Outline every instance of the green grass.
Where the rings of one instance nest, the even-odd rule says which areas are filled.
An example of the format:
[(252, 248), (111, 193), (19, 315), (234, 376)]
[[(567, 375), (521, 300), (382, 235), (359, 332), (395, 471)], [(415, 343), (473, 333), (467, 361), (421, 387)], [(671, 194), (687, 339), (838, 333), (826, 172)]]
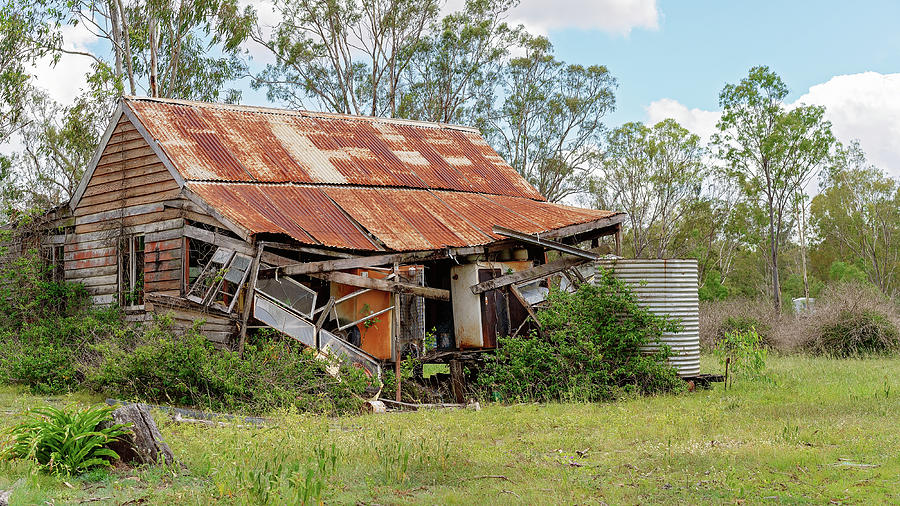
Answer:
[[(158, 417), (163, 435), (185, 467), (122, 469), (66, 480), (35, 474), (23, 463), (0, 464), (0, 490), (24, 476), (12, 504), (72, 503), (102, 497), (92, 505), (143, 499), (147, 504), (284, 503), (295, 501), (298, 493), (322, 484), (324, 500), (330, 504), (363, 503), (421, 503), (444, 504), (519, 503), (695, 504), (700, 503), (870, 504), (900, 503), (900, 359), (838, 360), (803, 357), (769, 357), (769, 382), (738, 382), (727, 392), (718, 384), (713, 390), (600, 404), (488, 405), (481, 411), (440, 411), (334, 418), (278, 413), (278, 426), (265, 428), (215, 427), (170, 422), (163, 414)], [(0, 388), (0, 426), (12, 425), (22, 410), (32, 406), (96, 401), (85, 396), (45, 398)], [(714, 364), (705, 357), (704, 370), (714, 371)]]

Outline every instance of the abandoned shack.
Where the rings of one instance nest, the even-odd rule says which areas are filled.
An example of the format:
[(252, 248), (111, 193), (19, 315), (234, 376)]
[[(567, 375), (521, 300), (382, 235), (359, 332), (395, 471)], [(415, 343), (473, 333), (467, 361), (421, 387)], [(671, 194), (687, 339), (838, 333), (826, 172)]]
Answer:
[(612, 250), (619, 248), (623, 214), (549, 203), (494, 151), (475, 129), (445, 124), (161, 99), (126, 97), (121, 100), (98, 149), (69, 205), (51, 212), (41, 242), (46, 256), (66, 279), (83, 283), (96, 303), (122, 305), (133, 321), (171, 312), (180, 326), (203, 319), (202, 333), (219, 347), (242, 348), (248, 329), (272, 327), (313, 348), (335, 352), (375, 373), (400, 355), (424, 353), (426, 334), (434, 339), (432, 357), (437, 360), (496, 347), (497, 337), (521, 330), (546, 292), (546, 276), (561, 274), (578, 283), (576, 266), (600, 258), (596, 250), (579, 249), (577, 244), (613, 235)]

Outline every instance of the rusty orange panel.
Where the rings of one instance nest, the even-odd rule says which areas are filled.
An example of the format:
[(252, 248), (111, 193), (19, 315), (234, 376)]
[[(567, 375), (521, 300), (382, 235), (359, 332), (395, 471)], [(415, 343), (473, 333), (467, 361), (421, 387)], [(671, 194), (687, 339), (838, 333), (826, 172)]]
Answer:
[(391, 249), (398, 250), (419, 250), (436, 249), (448, 246), (460, 246), (490, 242), (493, 238), (484, 234), (426, 190), (341, 188), (333, 187), (326, 190), (329, 196), (359, 223)]
[(375, 245), (345, 213), (319, 188), (291, 186), (260, 186), (267, 198), (271, 199), (282, 213), (296, 221), (310, 234), (323, 245), (334, 247), (365, 250), (377, 249)]
[(214, 183), (189, 183), (188, 187), (199, 195), (208, 203), (229, 218), (254, 233), (282, 233), (300, 242), (349, 249), (374, 250), (375, 246), (319, 188), (279, 185), (228, 184)]
[[(533, 233), (544, 230), (535, 222), (528, 219), (504, 206), (493, 201), (480, 194), (457, 192), (435, 191), (434, 194), (460, 215), (464, 216), (484, 233), (490, 236), (495, 240), (502, 238), (492, 233), (492, 227), (497, 224), (527, 233)], [(523, 205), (525, 201), (534, 202), (528, 199), (522, 199)]]
[(456, 190), (544, 199), (484, 141), (475, 129), (413, 121), (171, 100), (128, 98), (127, 103), (186, 180), (245, 182), (279, 182), (341, 184)]
[(527, 199), (495, 195), (485, 195), (485, 197), (538, 224), (542, 232), (568, 225), (596, 220), (612, 216), (615, 212), (610, 211), (579, 208), (555, 203), (539, 202)]

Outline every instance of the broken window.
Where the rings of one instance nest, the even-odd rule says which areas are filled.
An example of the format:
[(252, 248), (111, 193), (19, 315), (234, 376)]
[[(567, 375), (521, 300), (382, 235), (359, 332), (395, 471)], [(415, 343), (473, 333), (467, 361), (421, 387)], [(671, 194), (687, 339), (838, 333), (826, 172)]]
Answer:
[(121, 306), (138, 306), (143, 305), (144, 285), (144, 235), (135, 235), (120, 239), (119, 247), (119, 298)]
[(64, 262), (64, 245), (52, 245), (42, 249), (43, 257), (45, 268), (45, 277), (48, 281), (59, 282), (63, 282), (65, 277)]
[(248, 256), (236, 253), (232, 250), (219, 247), (212, 255), (207, 263), (197, 275), (186, 296), (190, 300), (208, 306), (215, 304), (219, 309), (229, 312), (233, 309), (238, 299), (239, 293), (249, 274), (252, 259)]
[(218, 247), (210, 243), (185, 236), (184, 240), (185, 256), (185, 271), (184, 275), (185, 285), (185, 293), (192, 286), (210, 260)]

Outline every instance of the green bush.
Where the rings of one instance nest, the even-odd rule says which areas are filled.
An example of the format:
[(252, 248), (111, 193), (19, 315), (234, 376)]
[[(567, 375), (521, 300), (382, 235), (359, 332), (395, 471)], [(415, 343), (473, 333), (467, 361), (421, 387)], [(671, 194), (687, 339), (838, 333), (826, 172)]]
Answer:
[(265, 333), (246, 344), (243, 359), (235, 352), (217, 350), (194, 328), (180, 335), (172, 329), (171, 319), (160, 317), (145, 332), (140, 344), (132, 348), (111, 346), (104, 350), (104, 360), (87, 378), (87, 384), (93, 389), (115, 397), (220, 410), (258, 413), (292, 405), (300, 410), (327, 413), (357, 411), (360, 406), (360, 397), (368, 385), (367, 378), (357, 368), (343, 367), (340, 382), (327, 374), (325, 361), (316, 358), (312, 351), (278, 338), (275, 333)]
[(715, 354), (719, 360), (721, 366), (724, 370), (727, 360), (729, 363), (729, 370), (731, 377), (741, 377), (747, 379), (757, 379), (765, 377), (764, 372), (767, 356), (767, 351), (755, 329), (739, 330), (724, 333), (724, 337), (716, 344)]
[(85, 388), (103, 394), (154, 403), (174, 404), (207, 409), (259, 413), (290, 406), (305, 411), (339, 413), (357, 411), (361, 403), (360, 395), (374, 382), (358, 369), (342, 367), (340, 382), (327, 374), (325, 362), (292, 341), (280, 338), (275, 332), (263, 332), (251, 337), (243, 356), (215, 349), (195, 328), (184, 332), (174, 330), (171, 318), (161, 317), (144, 326), (127, 324), (120, 309), (91, 307), (82, 285), (47, 281), (44, 265), (33, 251), (0, 268), (0, 350), (0, 383), (26, 385), (36, 394), (57, 394)]
[(120, 311), (115, 308), (85, 308), (73, 315), (49, 316), (19, 324), (14, 328), (0, 328), (0, 344), (6, 352), (0, 356), (0, 383), (28, 385), (33, 393), (44, 394), (54, 394), (68, 392), (78, 388), (85, 375), (86, 371), (97, 358), (96, 344), (102, 341), (135, 339), (134, 331), (122, 321)]
[(601, 270), (596, 277), (596, 284), (583, 283), (574, 294), (553, 289), (549, 295), (547, 308), (538, 312), (543, 335), (500, 338), (497, 353), (488, 359), (479, 381), (486, 389), (506, 400), (550, 401), (557, 400), (595, 401), (612, 399), (623, 393), (648, 394), (678, 390), (684, 386), (672, 367), (666, 364), (670, 351), (665, 345), (652, 355), (643, 354), (640, 347), (657, 342), (662, 333), (675, 331), (679, 328), (675, 323), (651, 313), (639, 305), (627, 285)]
[(874, 311), (866, 311), (856, 312), (849, 310), (842, 310), (838, 321), (823, 326), (819, 336), (808, 343), (807, 348), (815, 353), (839, 357), (853, 357), (894, 353), (900, 350), (900, 330), (884, 315)]
[(34, 409), (29, 419), (8, 429), (7, 433), (11, 439), (0, 451), (0, 455), (4, 460), (23, 459), (34, 461), (39, 469), (49, 473), (61, 475), (77, 475), (96, 467), (109, 467), (110, 461), (120, 458), (115, 452), (105, 446), (127, 432), (124, 425), (117, 424), (102, 428), (97, 428), (100, 423), (111, 419), (111, 413), (114, 408), (109, 406), (97, 406), (79, 410), (67, 411), (49, 407)]

